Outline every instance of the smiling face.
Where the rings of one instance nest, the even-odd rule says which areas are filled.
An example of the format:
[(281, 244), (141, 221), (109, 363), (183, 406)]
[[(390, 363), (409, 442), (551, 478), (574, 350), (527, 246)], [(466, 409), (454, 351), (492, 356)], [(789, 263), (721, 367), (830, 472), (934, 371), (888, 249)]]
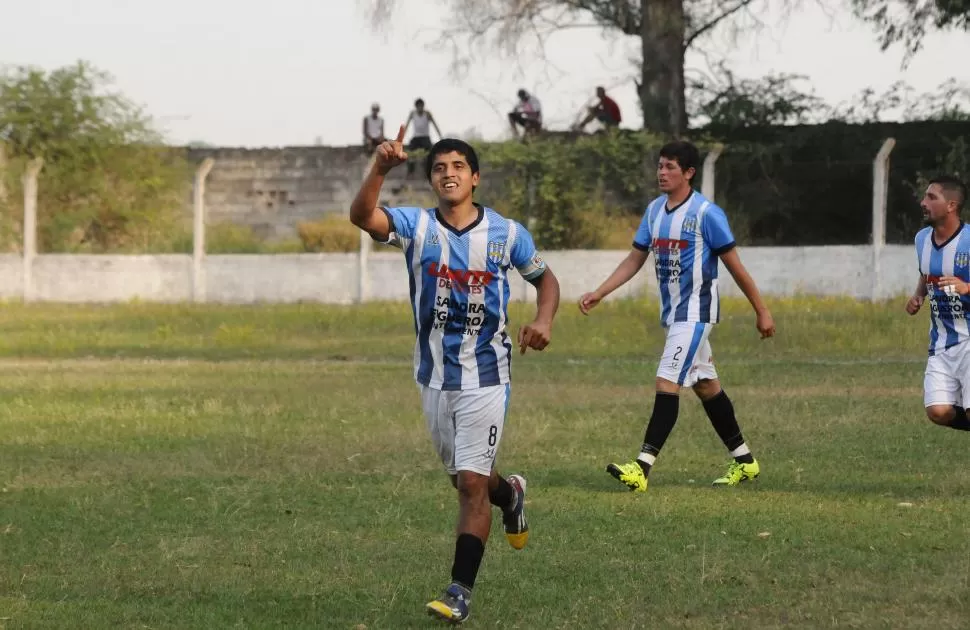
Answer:
[(471, 197), (474, 189), (479, 184), (479, 173), (474, 172), (466, 157), (457, 151), (451, 151), (435, 155), (431, 166), (430, 179), (431, 186), (439, 198), (439, 202), (452, 206), (460, 205)]

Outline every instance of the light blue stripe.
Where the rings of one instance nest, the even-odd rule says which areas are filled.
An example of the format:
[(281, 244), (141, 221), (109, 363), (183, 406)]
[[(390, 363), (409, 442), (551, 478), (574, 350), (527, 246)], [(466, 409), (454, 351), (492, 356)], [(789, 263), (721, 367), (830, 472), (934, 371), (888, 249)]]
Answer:
[(682, 368), (678, 378), (678, 385), (683, 385), (687, 375), (693, 363), (694, 358), (701, 342), (705, 329), (709, 324), (703, 323), (696, 323), (694, 329), (694, 333)]

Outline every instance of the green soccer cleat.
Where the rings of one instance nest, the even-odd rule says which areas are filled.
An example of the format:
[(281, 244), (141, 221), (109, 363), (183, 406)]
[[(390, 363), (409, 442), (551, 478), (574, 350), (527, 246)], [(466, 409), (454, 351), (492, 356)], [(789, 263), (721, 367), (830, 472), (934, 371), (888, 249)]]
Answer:
[(725, 475), (712, 481), (714, 486), (736, 486), (744, 482), (753, 480), (760, 475), (760, 466), (756, 460), (749, 464), (741, 463), (735, 461), (730, 464)]
[(646, 492), (648, 483), (648, 480), (641, 467), (635, 460), (626, 464), (622, 464), (610, 463), (605, 470), (616, 479), (628, 487), (631, 491), (638, 492)]

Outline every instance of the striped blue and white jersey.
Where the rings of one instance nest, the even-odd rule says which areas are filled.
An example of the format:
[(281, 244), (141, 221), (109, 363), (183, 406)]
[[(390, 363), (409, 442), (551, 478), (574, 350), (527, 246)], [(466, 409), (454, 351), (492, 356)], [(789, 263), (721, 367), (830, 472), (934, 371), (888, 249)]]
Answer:
[(931, 314), (931, 323), (929, 337), (929, 355), (932, 356), (965, 341), (969, 336), (967, 313), (970, 308), (970, 296), (961, 296), (953, 292), (947, 292), (937, 284), (942, 276), (954, 276), (966, 282), (970, 281), (970, 227), (962, 223), (960, 229), (945, 243), (938, 245), (933, 241), (933, 231), (931, 227), (924, 228), (917, 233), (915, 243), (920, 273), (925, 277)]
[(723, 210), (694, 190), (685, 201), (673, 208), (666, 208), (667, 196), (663, 195), (649, 204), (634, 239), (633, 246), (639, 250), (653, 253), (661, 305), (661, 323), (665, 328), (676, 322), (715, 323), (719, 321), (718, 256), (735, 247), (735, 241)]
[(461, 232), (447, 224), (435, 208), (426, 209), (411, 207), (384, 208), (392, 228), (388, 243), (401, 248), (405, 254), (410, 284), (410, 297), (417, 338), (414, 351), (414, 373), (417, 382), (432, 388), (446, 390), (465, 390), (509, 383), (512, 345), (506, 333), (507, 312), (510, 290), (507, 273), (512, 266), (527, 280), (538, 278), (547, 267), (537, 252), (532, 237), (521, 224), (503, 217), (492, 209), (478, 206), (479, 217)]

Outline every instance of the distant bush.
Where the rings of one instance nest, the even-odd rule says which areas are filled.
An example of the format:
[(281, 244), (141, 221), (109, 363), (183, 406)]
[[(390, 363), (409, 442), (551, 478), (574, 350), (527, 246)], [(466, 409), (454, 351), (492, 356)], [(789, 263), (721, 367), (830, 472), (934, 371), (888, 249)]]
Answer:
[(39, 252), (167, 251), (173, 248), (192, 176), (182, 152), (165, 146), (146, 115), (132, 102), (112, 90), (110, 77), (83, 62), (50, 71), (29, 67), (10, 68), (0, 73), (0, 137), (9, 162), (2, 174), (2, 188), (7, 194), (0, 201), (1, 221), (12, 228), (0, 230), (1, 248), (14, 249), (22, 234), (22, 187), (20, 176), (27, 162), (36, 157), (45, 160), (40, 176), (37, 223)]
[[(661, 137), (647, 132), (612, 132), (608, 134), (571, 137), (550, 136), (526, 143), (514, 142), (482, 144), (480, 151), (483, 168), (482, 186), (476, 197), (506, 216), (517, 220), (529, 227), (538, 247), (545, 249), (599, 249), (612, 246), (619, 239), (615, 233), (618, 224), (625, 226), (635, 217), (639, 218), (650, 198), (657, 194), (654, 172), (658, 152), (664, 141)], [(632, 240), (632, 234), (621, 228), (621, 240)]]
[(300, 222), (297, 226), (297, 231), (303, 246), (304, 251), (316, 253), (327, 252), (355, 252), (359, 250), (360, 244), (361, 231), (344, 216), (336, 217), (331, 216), (317, 221)]

